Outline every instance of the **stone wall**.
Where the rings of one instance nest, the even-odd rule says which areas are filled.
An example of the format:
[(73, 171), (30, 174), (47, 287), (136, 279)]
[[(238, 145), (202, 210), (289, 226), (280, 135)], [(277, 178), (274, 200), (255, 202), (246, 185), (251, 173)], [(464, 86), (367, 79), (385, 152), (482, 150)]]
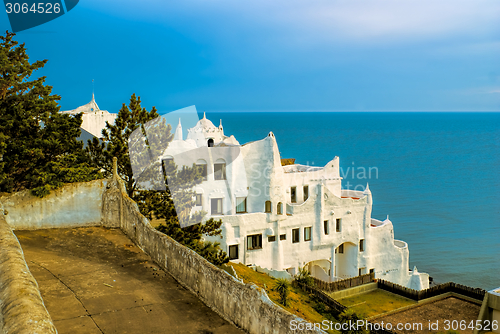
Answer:
[(7, 213), (5, 217), (8, 223), (12, 229), (23, 229), (25, 230), (47, 228), (63, 228), (85, 226), (99, 225), (102, 219), (101, 214), (103, 192), (104, 192), (107, 180), (104, 179), (87, 182), (68, 184), (61, 188), (54, 190), (48, 196), (41, 198), (34, 196), (27, 190), (11, 194), (4, 194), (0, 199)]
[[(0, 215), (0, 303), (1, 307), (0, 324), (3, 315), (5, 333), (57, 333), (45, 308), (36, 282), (32, 276), (25, 262), (21, 247), (11, 229), (28, 229), (55, 228), (101, 225), (109, 227), (120, 227), (141, 249), (152, 257), (155, 262), (172, 275), (181, 284), (197, 295), (204, 303), (228, 321), (250, 333), (292, 333), (290, 322), (295, 319), (296, 324), (305, 321), (286, 311), (272, 302), (264, 291), (253, 284), (245, 284), (226, 272), (211, 264), (195, 252), (154, 229), (146, 218), (140, 214), (136, 203), (127, 196), (123, 182), (114, 175), (112, 179), (70, 184), (41, 199), (24, 192), (2, 196), (0, 200), (6, 207), (7, 216)], [(300, 333), (325, 333), (321, 331), (305, 330)]]
[[(260, 334), (271, 333), (292, 333), (290, 326), (291, 321), (303, 322), (305, 321), (277, 306), (270, 300), (265, 292), (253, 284), (244, 284), (226, 272), (211, 264), (195, 252), (154, 229), (146, 218), (140, 214), (136, 203), (128, 197), (119, 179), (113, 179), (107, 192), (111, 197), (104, 196), (103, 200), (106, 204), (109, 212), (120, 213), (120, 216), (107, 215), (108, 222), (121, 221), (121, 228), (143, 251), (150, 255), (155, 262), (169, 273), (184, 286), (194, 293), (208, 306), (228, 321), (250, 333)], [(300, 333), (317, 333), (322, 331), (305, 330)], [(119, 187), (121, 196), (116, 196)]]
[(7, 333), (11, 334), (18, 333), (58, 333), (45, 307), (39, 291), (38, 284), (30, 272), (28, 267), (25, 261), (23, 252), (18, 240), (5, 220), (4, 211), (0, 205), (0, 319), (0, 325), (1, 333)]

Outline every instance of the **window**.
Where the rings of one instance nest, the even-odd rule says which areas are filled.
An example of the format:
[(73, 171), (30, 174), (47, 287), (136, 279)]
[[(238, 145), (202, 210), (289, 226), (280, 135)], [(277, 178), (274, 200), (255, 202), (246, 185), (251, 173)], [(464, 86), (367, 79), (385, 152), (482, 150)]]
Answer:
[(268, 242), (272, 242), (276, 241), (276, 236), (269, 236), (268, 238)]
[(308, 198), (308, 185), (304, 185), (306, 186), (303, 186), (303, 192), (304, 200), (305, 202)]
[(211, 199), (211, 214), (214, 215), (221, 215), (223, 210), (222, 207), (222, 198)]
[[(176, 169), (173, 158), (170, 157), (168, 158), (163, 159), (162, 168), (163, 175), (166, 176), (172, 175), (172, 174), (175, 170)], [(168, 184), (167, 180), (166, 181)]]
[(297, 229), (292, 229), (292, 242), (294, 243), (298, 243), (300, 241), (300, 237), (299, 235), (300, 231), (298, 227)]
[(335, 253), (338, 253), (343, 254), (344, 252), (344, 244), (341, 244), (335, 251)]
[(296, 197), (296, 187), (291, 187), (291, 201), (292, 203), (296, 203), (297, 202)]
[(262, 234), (258, 234), (254, 235), (251, 235), (247, 236), (247, 248), (248, 250), (261, 249), (262, 247)]
[(286, 240), (286, 234), (281, 234), (280, 236), (280, 240)]
[(283, 209), (282, 205), (283, 206), (281, 202), (279, 202), (277, 206), (277, 214), (283, 214)]
[(305, 227), (304, 230), (304, 241), (310, 241), (311, 239), (311, 229), (313, 228), (309, 227)]
[(198, 164), (197, 167), (201, 174), (203, 182), (207, 180), (207, 165), (205, 164)]
[(208, 147), (213, 147), (214, 145), (214, 140), (212, 138), (208, 139), (208, 143), (207, 141)]
[(266, 201), (265, 204), (265, 212), (267, 213), (271, 213), (272, 211), (271, 201)]
[(365, 240), (364, 239), (360, 239), (359, 247), (359, 251), (362, 252), (364, 251), (364, 245), (365, 247), (364, 242)]
[(214, 179), (217, 180), (226, 180), (226, 164), (224, 163), (215, 163), (214, 166)]
[(238, 253), (238, 245), (230, 245), (229, 248), (229, 259), (231, 260), (235, 260), (239, 258)]
[(370, 275), (371, 274), (374, 273), (374, 268), (373, 268), (369, 270)]
[(364, 275), (366, 271), (366, 268), (362, 267), (364, 268), (359, 268), (358, 271), (358, 276)]
[(242, 197), (240, 198), (236, 198), (236, 213), (245, 213), (247, 212), (246, 201), (247, 198), (246, 197)]
[(340, 232), (341, 230), (341, 218), (337, 218), (336, 221), (336, 232)]
[(202, 194), (196, 194), (196, 204), (194, 205), (198, 206), (202, 206)]
[(327, 235), (329, 234), (329, 223), (328, 225), (329, 221), (327, 220), (325, 220), (324, 223), (324, 234)]

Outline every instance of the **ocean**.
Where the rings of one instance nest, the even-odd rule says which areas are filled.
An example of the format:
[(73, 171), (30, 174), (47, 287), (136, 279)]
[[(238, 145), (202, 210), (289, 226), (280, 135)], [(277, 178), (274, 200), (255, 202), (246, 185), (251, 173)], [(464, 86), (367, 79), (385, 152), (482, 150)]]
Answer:
[(218, 127), (221, 118), (225, 134), (234, 136), (242, 144), (264, 138), (271, 130), (275, 135), (282, 158), (296, 158), (296, 163), (322, 166), (335, 157), (339, 155), (343, 188), (362, 190), (368, 182), (373, 196), (373, 218), (383, 220), (388, 216), (393, 223), (395, 238), (408, 242), (410, 253), (410, 270), (416, 265), (420, 272), (428, 272), (438, 284), (449, 281), (489, 290), (500, 286), (500, 113), (458, 112), (270, 112), (245, 113), (207, 113), (207, 117)]

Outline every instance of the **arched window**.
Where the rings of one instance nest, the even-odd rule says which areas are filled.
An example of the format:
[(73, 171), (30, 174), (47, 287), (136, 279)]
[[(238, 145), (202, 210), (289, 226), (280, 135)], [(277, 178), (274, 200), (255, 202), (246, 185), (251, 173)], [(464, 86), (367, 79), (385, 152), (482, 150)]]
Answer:
[(226, 180), (226, 164), (224, 160), (222, 159), (218, 159), (214, 164), (214, 180)]
[(205, 160), (201, 159), (199, 159), (196, 163), (197, 168), (199, 169), (202, 175), (201, 175), (203, 179), (201, 180), (206, 181), (207, 179), (207, 163)]
[(214, 145), (214, 141), (211, 137), (209, 140), (208, 138), (208, 147), (213, 147)]
[(280, 201), (277, 206), (277, 214), (281, 215), (282, 213), (283, 215), (283, 205)]
[(265, 211), (266, 213), (270, 213), (272, 212), (272, 208), (271, 201), (266, 201), (265, 204)]

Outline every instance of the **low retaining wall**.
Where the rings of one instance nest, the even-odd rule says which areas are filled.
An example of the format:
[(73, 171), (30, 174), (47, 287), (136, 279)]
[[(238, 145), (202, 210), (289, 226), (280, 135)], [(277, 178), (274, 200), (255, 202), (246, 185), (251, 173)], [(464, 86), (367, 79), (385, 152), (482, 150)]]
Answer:
[(329, 292), (333, 292), (351, 288), (372, 282), (374, 282), (375, 277), (375, 273), (369, 273), (363, 275), (344, 279), (333, 282), (327, 282), (314, 277), (313, 278), (315, 286), (322, 290)]
[(448, 292), (452, 292), (474, 299), (481, 301), (483, 300), (486, 293), (485, 289), (478, 288), (474, 288), (452, 282), (445, 283), (422, 290), (415, 290), (390, 282), (378, 279), (378, 288), (400, 295), (404, 297), (418, 301), (441, 295)]
[(100, 225), (102, 219), (101, 215), (102, 203), (102, 199), (107, 180), (102, 179), (89, 182), (76, 183), (68, 184), (61, 188), (54, 190), (48, 196), (41, 198), (32, 195), (29, 190), (1, 196), (0, 199), (7, 213), (5, 217), (12, 229), (22, 229), (27, 230), (47, 228), (64, 228), (84, 226)]
[(317, 287), (309, 286), (305, 284), (295, 281), (293, 282), (304, 291), (313, 294), (331, 309), (335, 311), (336, 315), (337, 316), (343, 312), (347, 309), (347, 307), (343, 305), (328, 295), (323, 291)]
[(25, 260), (22, 248), (12, 230), (6, 221), (0, 203), (0, 313), (0, 323), (1, 333), (58, 333), (45, 307), (41, 297), (37, 282), (31, 274)]
[(352, 296), (370, 292), (375, 290), (379, 288), (377, 282), (372, 282), (355, 287), (334, 292), (329, 293), (329, 294), (332, 298), (336, 300), (349, 297)]

